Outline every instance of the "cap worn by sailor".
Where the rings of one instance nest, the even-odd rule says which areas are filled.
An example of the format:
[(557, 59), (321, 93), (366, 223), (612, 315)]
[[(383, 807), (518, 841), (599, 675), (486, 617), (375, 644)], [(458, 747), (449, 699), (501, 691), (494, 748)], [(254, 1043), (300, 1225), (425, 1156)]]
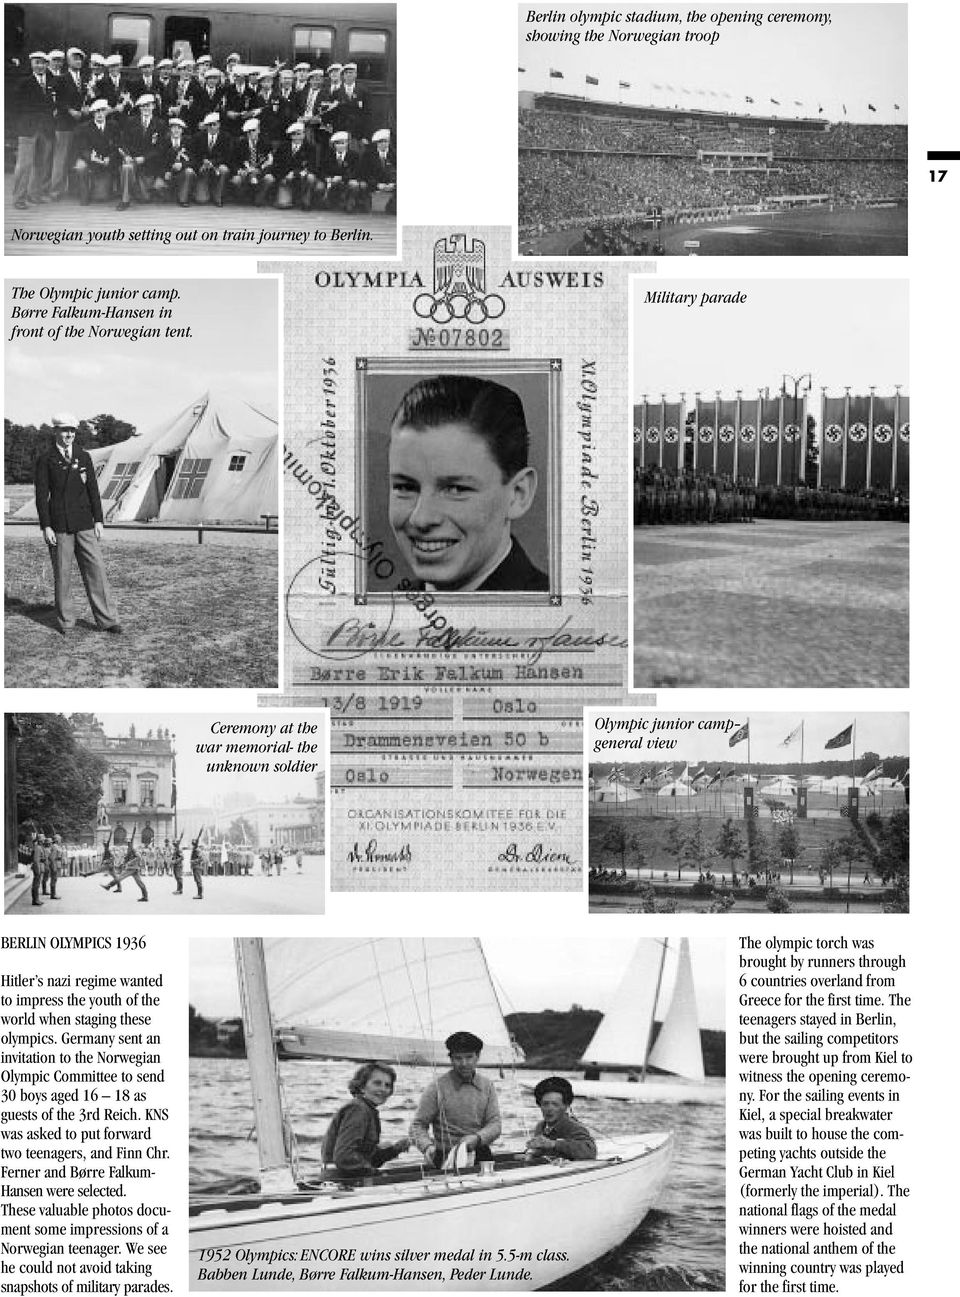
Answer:
[(155, 64), (155, 60), (153, 56), (148, 54), (141, 57), (138, 61), (138, 67), (143, 68), (149, 67), (153, 68)]
[(107, 111), (109, 107), (109, 104), (107, 100), (103, 98), (95, 99), (90, 107), (93, 114), (102, 111)]
[[(72, 413), (65, 411), (61, 411), (52, 417), (52, 426), (56, 428), (68, 428), (76, 430), (78, 427), (78, 420)], [(101, 103), (106, 107), (106, 100), (96, 101)]]
[(258, 118), (251, 118), (245, 121), (242, 128), (244, 132), (249, 133), (253, 132), (255, 130), (259, 129), (260, 123)]
[(202, 120), (201, 127), (208, 128), (220, 125), (220, 114), (216, 112), (208, 113)]
[(468, 1031), (457, 1031), (445, 1039), (445, 1046), (449, 1054), (460, 1053), (474, 1053), (479, 1054), (483, 1048), (483, 1042), (479, 1037)]
[(566, 1106), (570, 1106), (574, 1098), (574, 1093), (572, 1085), (567, 1079), (555, 1076), (542, 1079), (534, 1088), (534, 1100), (539, 1104), (544, 1095), (548, 1093), (558, 1093)]
[(121, 68), (123, 64), (122, 56), (118, 53), (114, 53), (105, 58), (105, 65), (109, 68)]

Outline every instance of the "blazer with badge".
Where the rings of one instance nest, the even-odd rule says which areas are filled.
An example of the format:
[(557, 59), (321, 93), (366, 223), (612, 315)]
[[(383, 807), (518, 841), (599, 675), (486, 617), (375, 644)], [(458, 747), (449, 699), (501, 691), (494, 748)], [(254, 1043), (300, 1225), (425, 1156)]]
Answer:
[(119, 139), (119, 129), (115, 121), (108, 119), (101, 130), (92, 119), (85, 123), (77, 134), (77, 156), (82, 158), (87, 164), (114, 169), (118, 168), (120, 160)]
[(348, 95), (342, 86), (335, 93), (336, 108), (333, 115), (334, 130), (346, 130), (353, 140), (365, 139), (368, 135), (366, 96), (356, 85), (352, 95)]
[(86, 89), (81, 74), (75, 81), (72, 73), (67, 69), (56, 79), (54, 92), (56, 105), (55, 124), (57, 132), (72, 132), (82, 124), (80, 119), (72, 117), (70, 112), (81, 112), (84, 106)]
[(131, 158), (143, 158), (142, 170), (149, 175), (158, 175), (165, 169), (162, 146), (167, 134), (165, 124), (154, 112), (148, 125), (144, 127), (142, 119), (138, 114), (136, 118), (129, 121), (122, 133), (121, 146)]
[(96, 524), (103, 522), (102, 505), (92, 458), (85, 450), (74, 448), (69, 464), (55, 444), (37, 458), (35, 469), (35, 498), (40, 526), (61, 534), (92, 530)]
[(14, 129), (19, 136), (27, 137), (54, 133), (55, 79), (47, 74), (43, 87), (32, 73), (21, 80), (17, 88), (13, 108)]

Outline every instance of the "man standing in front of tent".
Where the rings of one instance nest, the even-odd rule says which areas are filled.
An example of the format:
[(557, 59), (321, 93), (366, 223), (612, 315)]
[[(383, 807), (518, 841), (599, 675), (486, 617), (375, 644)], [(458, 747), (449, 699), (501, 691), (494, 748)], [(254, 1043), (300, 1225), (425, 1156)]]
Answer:
[(38, 518), (53, 566), (56, 627), (66, 637), (75, 626), (76, 616), (71, 590), (74, 560), (79, 568), (98, 629), (115, 634), (122, 633), (116, 606), (108, 582), (100, 543), (103, 531), (103, 513), (93, 462), (87, 452), (74, 446), (78, 422), (71, 414), (59, 414), (53, 420), (57, 440), (52, 447), (38, 456), (35, 468), (35, 493)]

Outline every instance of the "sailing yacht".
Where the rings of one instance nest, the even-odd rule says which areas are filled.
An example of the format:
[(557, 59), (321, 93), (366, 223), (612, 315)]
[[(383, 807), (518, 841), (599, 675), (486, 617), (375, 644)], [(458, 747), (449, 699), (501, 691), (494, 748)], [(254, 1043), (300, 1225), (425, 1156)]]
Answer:
[[(635, 1230), (659, 1196), (669, 1168), (673, 1138), (670, 1132), (647, 1134), (603, 1148), (592, 1162), (525, 1162), (521, 1153), (496, 1156), (492, 1165), (464, 1169), (454, 1157), (448, 1170), (427, 1171), (416, 1158), (401, 1159), (369, 1182), (350, 1186), (319, 1176), (308, 1182), (295, 1174), (294, 1152), (281, 1101), (276, 1042), (304, 1053), (333, 1044), (339, 1057), (371, 1056), (365, 1045), (391, 1040), (396, 1026), (401, 1050), (434, 1061), (448, 1026), (480, 1023), (493, 1004), (501, 1023), (491, 1036), (495, 1049), (512, 1051), (479, 942), (467, 940), (329, 941), (239, 939), (235, 944), (261, 1168), (259, 1193), (233, 1196), (197, 1196), (190, 1203), (191, 1288), (228, 1291), (256, 1287), (272, 1289), (452, 1289), (531, 1290), (569, 1276), (620, 1244)], [(376, 1278), (356, 1262), (363, 1255), (380, 1258), (420, 1256), (419, 1266), (378, 1260)], [(466, 1255), (484, 1256), (498, 1259), (523, 1258), (519, 1265), (466, 1262)], [(381, 992), (381, 1024), (374, 1023), (372, 989)], [(272, 981), (277, 981), (278, 1023), (271, 1013)], [(329, 988), (331, 1028), (324, 1026)]]

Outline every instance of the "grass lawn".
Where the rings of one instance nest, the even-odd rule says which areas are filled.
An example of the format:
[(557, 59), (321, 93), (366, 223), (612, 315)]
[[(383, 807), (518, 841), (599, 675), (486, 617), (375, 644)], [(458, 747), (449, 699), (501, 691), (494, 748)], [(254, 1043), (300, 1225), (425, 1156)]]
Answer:
[(40, 536), (5, 539), (5, 686), (10, 687), (112, 687), (255, 688), (276, 687), (278, 679), (277, 549), (200, 547), (195, 544), (141, 543), (104, 547), (106, 567), (119, 607), (124, 634), (119, 636), (97, 633), (77, 570), (73, 595), (79, 616), (76, 629), (65, 640), (54, 628), (52, 569)]

